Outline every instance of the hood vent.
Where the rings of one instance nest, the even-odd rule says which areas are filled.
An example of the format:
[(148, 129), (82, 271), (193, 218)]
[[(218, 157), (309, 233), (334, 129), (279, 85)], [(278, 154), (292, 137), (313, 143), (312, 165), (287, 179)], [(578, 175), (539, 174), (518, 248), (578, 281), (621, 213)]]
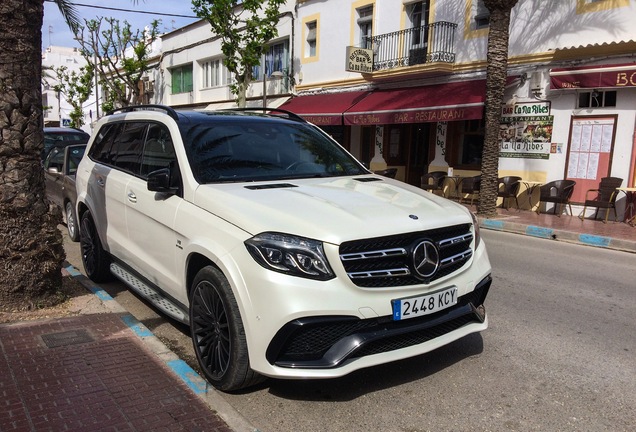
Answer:
[(367, 182), (382, 181), (382, 179), (381, 178), (371, 177), (362, 177), (360, 178), (355, 178), (354, 180), (361, 182)]
[(278, 183), (276, 184), (265, 184), (259, 185), (245, 186), (246, 189), (255, 190), (271, 189), (290, 188), (296, 187), (298, 186), (288, 183)]

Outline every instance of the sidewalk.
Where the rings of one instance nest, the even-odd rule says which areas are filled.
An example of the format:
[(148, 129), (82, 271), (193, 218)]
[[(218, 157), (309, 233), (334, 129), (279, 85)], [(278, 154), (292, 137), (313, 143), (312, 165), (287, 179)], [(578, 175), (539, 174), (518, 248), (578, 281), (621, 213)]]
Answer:
[(0, 325), (0, 431), (156, 431), (223, 432), (256, 430), (193, 370), (166, 347), (145, 327), (114, 301), (111, 297), (71, 266), (64, 270), (66, 277), (74, 277), (86, 286), (88, 293), (73, 300), (74, 306), (80, 309), (80, 315), (63, 318), (26, 321)]
[[(67, 277), (74, 277), (88, 289), (87, 294), (75, 300), (79, 305), (80, 315), (61, 319), (47, 319), (0, 325), (0, 431), (220, 431), (257, 431), (238, 413), (202, 378), (105, 292), (71, 266), (64, 270)], [(483, 228), (636, 253), (636, 229), (622, 222), (583, 220), (567, 215), (537, 214), (533, 212), (498, 209), (498, 217), (490, 219), (479, 218)]]
[[(509, 211), (497, 207), (498, 217), (489, 219), (479, 217), (480, 228), (516, 233), (560, 241), (576, 243), (589, 246), (598, 247), (636, 253), (636, 228), (622, 222), (617, 222), (610, 219), (605, 225), (599, 216), (598, 220), (587, 219), (582, 220), (577, 217), (563, 214), (560, 218), (551, 213), (544, 213), (538, 214), (533, 211), (523, 210), (519, 211), (513, 207)], [(465, 205), (471, 210), (476, 212), (476, 206)]]

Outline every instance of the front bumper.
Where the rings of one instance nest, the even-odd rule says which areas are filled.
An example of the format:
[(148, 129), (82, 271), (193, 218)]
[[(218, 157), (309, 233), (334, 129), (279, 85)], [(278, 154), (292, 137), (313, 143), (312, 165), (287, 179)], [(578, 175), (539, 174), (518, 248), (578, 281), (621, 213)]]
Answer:
[(390, 315), (371, 319), (360, 319), (356, 317), (330, 316), (310, 317), (296, 319), (283, 326), (267, 347), (266, 358), (271, 365), (283, 368), (300, 369), (334, 369), (368, 356), (390, 352), (419, 345), (477, 324), (475, 332), (483, 329), (487, 325), (485, 309), (483, 305), (493, 278), (489, 275), (478, 283), (474, 290), (460, 297), (457, 304), (453, 307), (428, 316), (401, 321), (393, 321)]

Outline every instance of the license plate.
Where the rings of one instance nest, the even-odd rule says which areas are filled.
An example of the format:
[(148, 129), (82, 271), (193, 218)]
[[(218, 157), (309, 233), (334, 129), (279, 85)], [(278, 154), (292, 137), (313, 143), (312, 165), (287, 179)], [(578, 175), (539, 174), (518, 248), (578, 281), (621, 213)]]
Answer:
[(393, 320), (403, 320), (431, 314), (457, 304), (457, 287), (453, 287), (430, 294), (402, 299), (392, 300)]

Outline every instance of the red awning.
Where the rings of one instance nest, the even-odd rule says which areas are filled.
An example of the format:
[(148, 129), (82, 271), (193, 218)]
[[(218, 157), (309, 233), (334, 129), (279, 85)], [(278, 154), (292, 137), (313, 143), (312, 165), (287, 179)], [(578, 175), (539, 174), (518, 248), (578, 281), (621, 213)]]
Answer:
[(370, 92), (366, 91), (352, 91), (335, 93), (300, 96), (291, 99), (284, 104), (278, 107), (298, 114), (307, 120), (319, 126), (330, 125), (342, 125), (342, 117), (344, 112), (353, 105), (365, 97)]
[(591, 88), (636, 87), (636, 64), (632, 63), (631, 64), (609, 65), (603, 65), (567, 68), (555, 68), (550, 70), (550, 84), (551, 88), (560, 90), (565, 89)]
[(381, 90), (375, 91), (346, 111), (344, 116), (345, 124), (350, 125), (367, 125), (409, 123), (416, 123), (478, 119), (483, 117), (486, 84), (485, 80), (476, 80), (393, 90)]

